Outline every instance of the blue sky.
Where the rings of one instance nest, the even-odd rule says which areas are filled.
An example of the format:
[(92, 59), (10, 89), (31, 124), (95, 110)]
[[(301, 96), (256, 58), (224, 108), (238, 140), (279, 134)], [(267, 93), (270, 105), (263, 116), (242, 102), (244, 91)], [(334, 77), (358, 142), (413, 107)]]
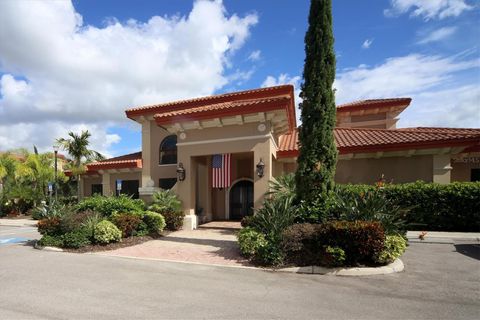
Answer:
[[(133, 105), (160, 102), (291, 82), (299, 89), (304, 61), (304, 39), (310, 1), (226, 1), (221, 2), (88, 0), (33, 2), (4, 0), (0, 4), (0, 150), (37, 145), (43, 150), (49, 149), (56, 137), (64, 136), (68, 130), (88, 129), (93, 133), (92, 142), (94, 147), (108, 155), (116, 155), (140, 150), (139, 125), (125, 119), (123, 110)], [(466, 0), (381, 0), (359, 1), (335, 0), (333, 4), (335, 47), (337, 55), (337, 104), (359, 99), (408, 96), (414, 98), (411, 107), (401, 115), (400, 126), (435, 126), (480, 127), (480, 49), (479, 2)]]

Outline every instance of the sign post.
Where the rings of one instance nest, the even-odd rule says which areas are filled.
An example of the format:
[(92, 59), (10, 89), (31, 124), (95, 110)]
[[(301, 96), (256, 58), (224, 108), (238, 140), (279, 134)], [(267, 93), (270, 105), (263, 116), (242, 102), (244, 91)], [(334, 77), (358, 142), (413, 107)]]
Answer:
[(116, 191), (117, 196), (119, 196), (122, 188), (122, 180), (118, 179), (116, 181), (116, 189), (117, 193)]

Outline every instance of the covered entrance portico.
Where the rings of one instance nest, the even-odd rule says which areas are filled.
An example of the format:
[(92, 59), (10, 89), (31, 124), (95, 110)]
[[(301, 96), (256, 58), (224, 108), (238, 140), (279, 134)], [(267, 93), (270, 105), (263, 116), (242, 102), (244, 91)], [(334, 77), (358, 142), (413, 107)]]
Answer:
[[(184, 229), (195, 229), (199, 223), (216, 220), (240, 219), (244, 216), (252, 213), (253, 209), (261, 207), (271, 179), (281, 171), (284, 166), (276, 161), (279, 136), (293, 130), (296, 126), (293, 87), (288, 85), (227, 94), (126, 110), (127, 116), (142, 125), (142, 160), (143, 164), (140, 195), (146, 202), (161, 185), (161, 180), (174, 178), (176, 168), (180, 172), (177, 180), (172, 189), (181, 200), (185, 215)], [(228, 155), (231, 159), (231, 175), (226, 185), (216, 187), (212, 182), (212, 155)], [(164, 147), (168, 139), (176, 142), (176, 164), (173, 160), (175, 150)], [(172, 151), (172, 161), (162, 161)], [(257, 174), (257, 168), (261, 165), (261, 174)]]
[(212, 161), (213, 155), (201, 156), (194, 157), (195, 185), (195, 213), (198, 217), (199, 223), (215, 220), (239, 220), (244, 216), (253, 213), (254, 201), (254, 156), (253, 152), (231, 153), (230, 158), (228, 183), (224, 186), (216, 186), (214, 182), (215, 176)]

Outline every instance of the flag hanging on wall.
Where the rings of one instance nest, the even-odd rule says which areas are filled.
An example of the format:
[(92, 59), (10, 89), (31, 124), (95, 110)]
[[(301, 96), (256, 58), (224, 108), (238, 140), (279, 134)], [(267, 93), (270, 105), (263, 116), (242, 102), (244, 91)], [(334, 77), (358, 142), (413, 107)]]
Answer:
[(228, 188), (231, 183), (231, 154), (217, 154), (212, 156), (212, 188)]

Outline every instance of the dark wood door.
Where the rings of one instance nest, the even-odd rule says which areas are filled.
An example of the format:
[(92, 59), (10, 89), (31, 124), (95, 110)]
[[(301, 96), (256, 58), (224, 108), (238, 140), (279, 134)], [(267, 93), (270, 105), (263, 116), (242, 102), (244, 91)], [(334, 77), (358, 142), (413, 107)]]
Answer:
[(250, 181), (240, 181), (233, 186), (230, 191), (230, 220), (241, 220), (244, 216), (253, 214), (253, 183)]

